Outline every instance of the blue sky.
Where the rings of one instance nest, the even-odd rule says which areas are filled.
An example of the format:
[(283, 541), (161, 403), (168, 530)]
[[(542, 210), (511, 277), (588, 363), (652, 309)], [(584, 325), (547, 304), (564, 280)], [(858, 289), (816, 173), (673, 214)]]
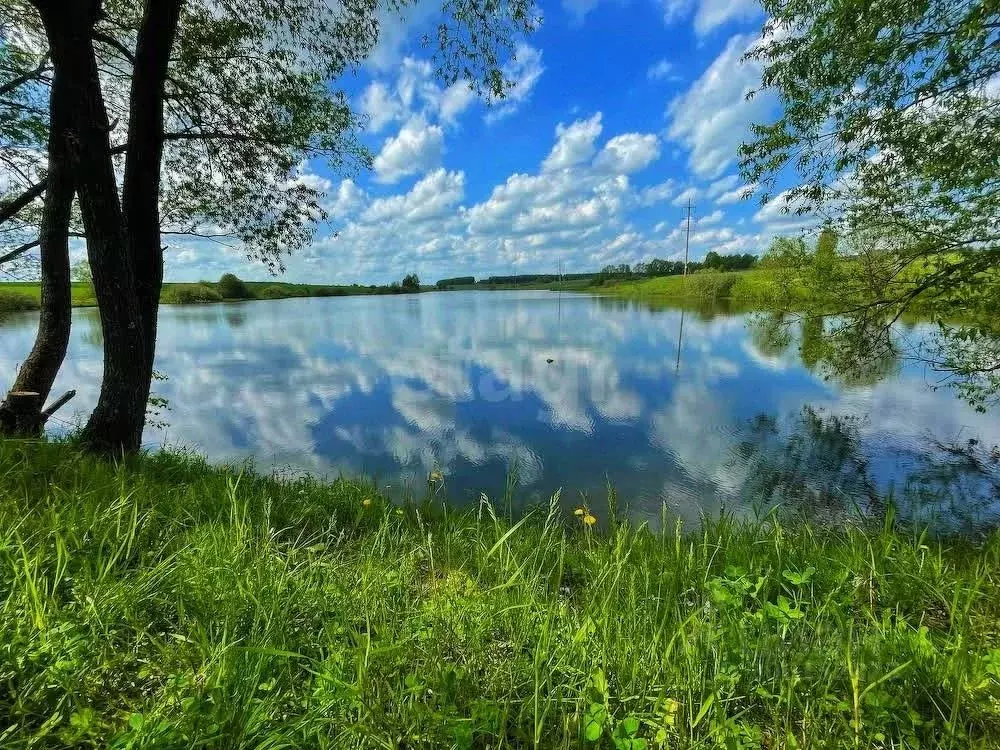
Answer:
[[(760, 69), (739, 59), (758, 37), (764, 18), (754, 0), (557, 0), (541, 4), (541, 29), (520, 44), (506, 71), (516, 84), (508, 100), (488, 108), (461, 83), (447, 88), (436, 80), (419, 39), (434, 17), (432, 3), (416, 4), (405, 19), (387, 18), (379, 48), (354, 80), (344, 82), (357, 109), (369, 118), (362, 138), (376, 156), (374, 171), (345, 177), (319, 164), (305, 164), (301, 177), (327, 189), (330, 224), (320, 227), (314, 245), (287, 258), (284, 280), (323, 283), (384, 283), (415, 271), (426, 284), (444, 276), (521, 273), (594, 270), (606, 264), (683, 257), (685, 202), (694, 202), (691, 258), (702, 258), (706, 252), (760, 252), (775, 234), (797, 232), (803, 222), (739, 197), (746, 188), (738, 173), (737, 150), (751, 122), (772, 118), (778, 105), (770, 94), (746, 101), (746, 93), (759, 84)], [(268, 279), (265, 267), (246, 261), (239, 249), (201, 243), (174, 247), (167, 254), (167, 280), (195, 280), (233, 271), (246, 278)]]

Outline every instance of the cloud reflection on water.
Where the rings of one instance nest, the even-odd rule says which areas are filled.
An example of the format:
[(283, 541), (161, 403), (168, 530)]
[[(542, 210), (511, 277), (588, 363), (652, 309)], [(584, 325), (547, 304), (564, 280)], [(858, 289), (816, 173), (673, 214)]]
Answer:
[[(662, 502), (686, 517), (738, 503), (760, 465), (746, 456), (747, 425), (762, 414), (788, 421), (810, 404), (830, 414), (856, 417), (859, 440), (880, 488), (900, 479), (894, 455), (910, 454), (931, 441), (974, 437), (989, 445), (1000, 443), (1000, 424), (926, 385), (918, 367), (906, 366), (886, 379), (862, 385), (837, 384), (807, 370), (792, 347), (776, 350), (747, 330), (744, 315), (685, 315), (680, 367), (676, 366), (680, 310), (653, 310), (581, 296), (536, 292), (503, 293), (441, 293), (404, 297), (326, 298), (162, 309), (156, 369), (170, 378), (154, 388), (171, 401), (167, 428), (146, 430), (146, 443), (191, 446), (219, 462), (252, 458), (261, 467), (287, 467), (321, 474), (362, 473), (378, 476), (380, 483), (420, 487), (430, 470), (444, 471), (452, 497), (498, 496), (509, 468), (516, 465), (523, 498), (542, 499), (560, 487), (570, 499), (579, 491), (599, 499), (609, 480), (638, 514), (655, 518)], [(101, 367), (95, 310), (76, 310), (70, 355), (55, 388), (77, 388), (74, 408), (85, 413), (96, 401)], [(0, 328), (0, 361), (9, 373), (30, 348), (36, 319), (31, 315), (10, 317)]]

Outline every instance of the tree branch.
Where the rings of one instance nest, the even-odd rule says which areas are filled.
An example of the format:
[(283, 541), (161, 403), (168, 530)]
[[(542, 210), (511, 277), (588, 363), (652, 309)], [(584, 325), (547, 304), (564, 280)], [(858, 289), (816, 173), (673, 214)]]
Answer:
[(24, 84), (38, 77), (48, 69), (48, 57), (46, 54), (42, 59), (38, 66), (33, 70), (25, 73), (0, 86), (0, 97), (12, 92)]
[(44, 179), (30, 187), (18, 197), (0, 205), (0, 224), (2, 224), (15, 216), (24, 208), (44, 193), (48, 181)]
[(0, 265), (13, 260), (39, 245), (39, 241), (37, 238), (36, 240), (26, 243), (16, 248), (12, 251), (0, 257)]
[(135, 64), (135, 56), (122, 42), (109, 35), (99, 31), (95, 31), (92, 35), (93, 39), (108, 45), (112, 47), (119, 52), (134, 66)]

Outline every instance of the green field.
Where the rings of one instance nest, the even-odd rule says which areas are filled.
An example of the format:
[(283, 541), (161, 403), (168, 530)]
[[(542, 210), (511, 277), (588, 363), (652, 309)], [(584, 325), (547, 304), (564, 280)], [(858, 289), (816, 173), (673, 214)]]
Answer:
[(828, 529), (793, 520), (709, 518), (701, 529), (677, 527), (669, 518), (656, 530), (601, 516), (592, 526), (558, 502), (511, 522), (488, 504), (463, 512), (446, 509), (447, 478), (431, 477), (426, 500), (396, 506), (364, 481), (277, 480), (232, 468), (212, 468), (196, 457), (158, 453), (115, 465), (77, 454), (69, 444), (0, 441), (0, 747), (604, 747), (609, 748), (998, 747), (1000, 731), (1000, 534), (974, 541), (935, 538), (885, 521)]
[[(18, 301), (22, 298), (31, 301), (32, 305), (29, 309), (37, 309), (40, 300), (41, 292), (40, 284), (36, 282), (1, 282), (0, 287), (0, 312), (15, 311), (20, 307), (11, 305), (12, 300)], [(91, 306), (96, 304), (91, 284), (74, 282), (71, 286), (73, 306)]]
[[(382, 294), (386, 293), (386, 287), (375, 287), (356, 285), (314, 285), (269, 281), (265, 282), (245, 282), (251, 293), (250, 299), (280, 299), (298, 297), (319, 297)], [(224, 301), (223, 297), (218, 293), (215, 282), (175, 283), (164, 283), (161, 298), (161, 304), (198, 304)], [(38, 282), (0, 282), (0, 313), (38, 308), (41, 292)], [(95, 306), (96, 302), (92, 286), (86, 283), (73, 282), (72, 287), (72, 299), (74, 307)]]
[[(599, 294), (630, 299), (678, 299), (711, 300), (728, 299), (738, 302), (752, 304), (761, 304), (781, 298), (784, 289), (781, 278), (775, 271), (767, 269), (754, 269), (745, 271), (721, 272), (708, 272), (702, 271), (684, 276), (675, 275), (630, 281), (610, 282), (592, 290)], [(805, 291), (800, 282), (792, 281), (791, 286), (794, 293), (801, 294)]]

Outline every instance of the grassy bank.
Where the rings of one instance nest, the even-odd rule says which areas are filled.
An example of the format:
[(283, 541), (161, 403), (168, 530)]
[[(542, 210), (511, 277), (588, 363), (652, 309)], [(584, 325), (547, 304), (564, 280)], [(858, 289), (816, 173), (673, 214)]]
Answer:
[(196, 458), (153, 454), (121, 467), (78, 456), (65, 444), (0, 442), (0, 746), (156, 747), (616, 747), (995, 747), (1000, 740), (999, 538), (937, 541), (888, 526), (824, 530), (794, 523), (714, 520), (695, 532), (668, 526), (663, 534), (601, 518), (593, 527), (554, 505), (513, 524), (497, 517), (487, 504), (470, 512), (445, 512), (438, 506), (396, 508), (362, 482), (284, 481), (208, 466)]
[[(386, 293), (387, 287), (373, 287), (357, 285), (312, 285), (271, 281), (267, 282), (243, 282), (250, 295), (239, 299), (258, 299), (269, 300), (302, 297), (320, 297), (382, 294)], [(224, 297), (215, 282), (197, 282), (193, 283), (164, 283), (161, 295), (161, 304), (199, 304), (221, 302), (231, 298)], [(0, 286), (0, 313), (38, 309), (41, 295), (40, 283), (35, 282), (2, 282)], [(72, 287), (72, 302), (74, 307), (96, 306), (96, 301), (92, 286), (88, 283), (73, 282)]]
[[(41, 290), (39, 282), (1, 282), (0, 287), (0, 313), (39, 309)], [(71, 293), (73, 306), (92, 306), (97, 304), (90, 284), (74, 282), (71, 286)]]
[(777, 299), (787, 298), (787, 293), (805, 295), (805, 287), (801, 283), (789, 282), (787, 277), (768, 269), (754, 269), (745, 271), (721, 272), (700, 272), (684, 276), (667, 276), (612, 283), (592, 288), (594, 292), (604, 295), (629, 299), (690, 299), (706, 301), (725, 299), (751, 306), (763, 306)]

